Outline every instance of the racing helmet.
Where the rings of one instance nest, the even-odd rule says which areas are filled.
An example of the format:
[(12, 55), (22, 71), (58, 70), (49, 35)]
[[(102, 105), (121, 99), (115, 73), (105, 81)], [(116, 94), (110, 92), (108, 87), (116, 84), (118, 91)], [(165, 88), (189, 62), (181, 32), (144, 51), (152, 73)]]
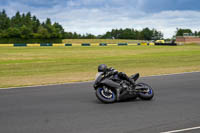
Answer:
[(100, 64), (98, 67), (98, 72), (106, 72), (107, 68), (108, 67), (104, 64)]

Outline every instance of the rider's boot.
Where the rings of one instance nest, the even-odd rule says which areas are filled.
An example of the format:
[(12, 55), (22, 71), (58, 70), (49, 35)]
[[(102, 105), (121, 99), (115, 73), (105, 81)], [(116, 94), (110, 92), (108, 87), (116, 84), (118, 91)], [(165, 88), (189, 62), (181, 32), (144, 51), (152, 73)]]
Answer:
[(128, 75), (124, 74), (124, 78), (128, 81), (134, 86), (135, 85), (135, 81), (127, 76)]
[(135, 81), (133, 79), (129, 78), (128, 78), (130, 83), (133, 85), (135, 85)]

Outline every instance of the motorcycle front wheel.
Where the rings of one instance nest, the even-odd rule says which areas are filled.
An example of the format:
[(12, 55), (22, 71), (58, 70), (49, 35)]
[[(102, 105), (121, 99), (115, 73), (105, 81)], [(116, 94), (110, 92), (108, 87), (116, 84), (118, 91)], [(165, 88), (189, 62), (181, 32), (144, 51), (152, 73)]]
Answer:
[(101, 102), (106, 103), (114, 103), (117, 99), (116, 93), (112, 90), (108, 88), (106, 92), (105, 89), (102, 87), (100, 87), (96, 89), (96, 96)]

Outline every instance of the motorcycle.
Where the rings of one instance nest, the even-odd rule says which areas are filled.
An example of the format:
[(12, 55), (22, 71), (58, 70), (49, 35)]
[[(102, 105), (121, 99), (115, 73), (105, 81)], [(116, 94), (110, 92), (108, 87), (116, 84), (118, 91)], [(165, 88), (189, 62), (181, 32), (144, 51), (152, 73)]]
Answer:
[[(104, 73), (100, 72), (99, 71), (96, 75), (95, 81), (93, 86), (94, 86), (96, 96), (101, 102), (106, 103), (113, 103), (119, 101), (131, 99), (133, 100), (137, 98), (138, 97), (143, 100), (150, 100), (153, 98), (154, 94), (154, 92), (151, 86), (145, 83), (135, 83), (135, 85), (133, 85), (126, 80), (121, 79), (117, 77), (117, 75), (106, 76)], [(123, 96), (124, 97), (119, 99), (119, 96), (124, 92), (120, 92), (117, 88), (121, 87), (119, 86), (122, 86), (126, 88), (126, 92), (128, 92)], [(137, 81), (139, 78), (139, 73), (137, 73), (131, 76), (129, 77), (135, 81)], [(116, 84), (113, 84), (113, 82), (109, 82), (110, 80), (115, 81)]]

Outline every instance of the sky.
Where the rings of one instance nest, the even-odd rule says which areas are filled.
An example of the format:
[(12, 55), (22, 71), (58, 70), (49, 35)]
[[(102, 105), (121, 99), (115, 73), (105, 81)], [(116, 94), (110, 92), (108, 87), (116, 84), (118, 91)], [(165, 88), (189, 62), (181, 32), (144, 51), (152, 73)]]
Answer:
[(31, 12), (32, 15), (36, 15), (41, 21), (45, 21), (49, 17), (52, 21), (60, 23), (67, 32), (75, 32), (83, 34), (87, 33), (91, 33), (96, 35), (103, 34), (113, 29), (126, 28), (132, 28), (140, 30), (146, 27), (153, 28), (157, 29), (163, 33), (165, 38), (170, 38), (174, 35), (177, 28), (189, 28), (195, 31), (195, 30), (200, 31), (200, 0), (0, 0), (0, 10), (5, 9), (7, 13), (10, 17), (14, 16), (17, 11), (24, 13)]

